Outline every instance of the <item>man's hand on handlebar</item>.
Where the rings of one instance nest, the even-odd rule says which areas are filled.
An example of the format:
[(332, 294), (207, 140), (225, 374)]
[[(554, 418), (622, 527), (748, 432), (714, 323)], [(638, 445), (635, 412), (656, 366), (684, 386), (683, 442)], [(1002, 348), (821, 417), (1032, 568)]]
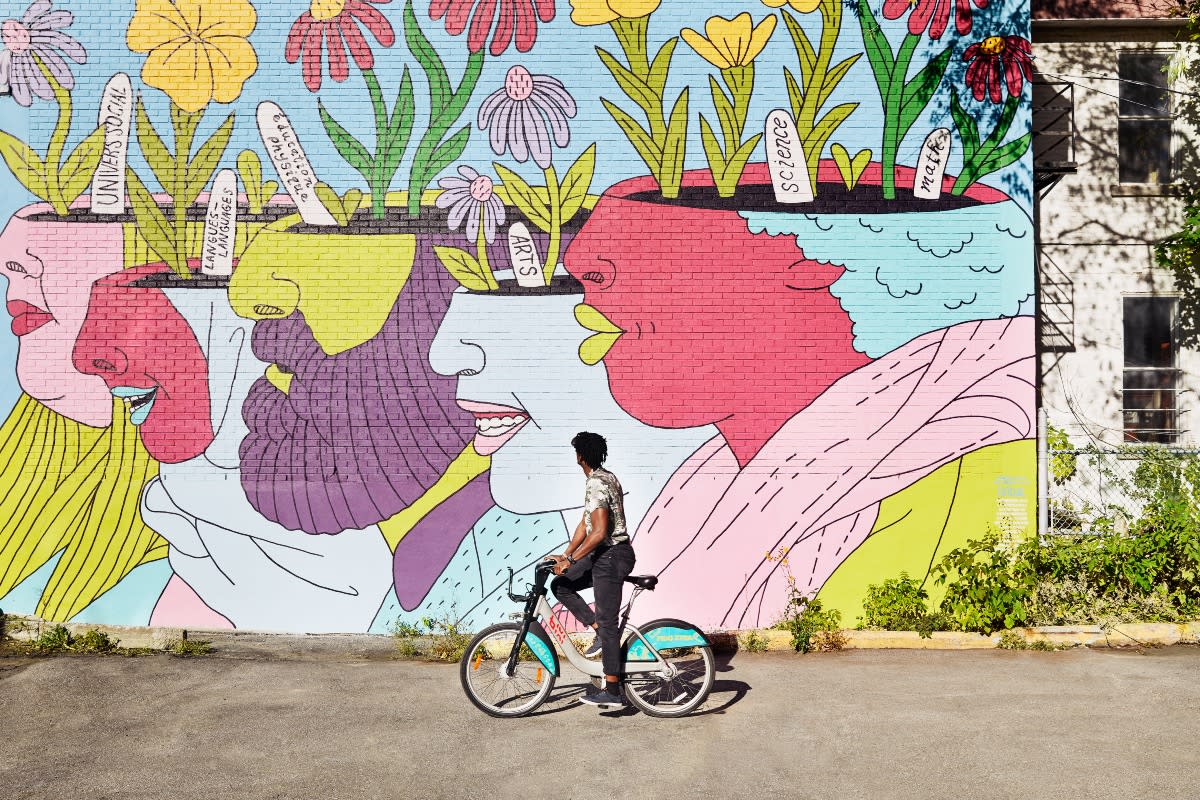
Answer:
[(559, 554), (551, 554), (546, 557), (545, 561), (554, 563), (553, 571), (555, 575), (561, 576), (568, 570), (571, 565), (567, 560), (565, 555)]

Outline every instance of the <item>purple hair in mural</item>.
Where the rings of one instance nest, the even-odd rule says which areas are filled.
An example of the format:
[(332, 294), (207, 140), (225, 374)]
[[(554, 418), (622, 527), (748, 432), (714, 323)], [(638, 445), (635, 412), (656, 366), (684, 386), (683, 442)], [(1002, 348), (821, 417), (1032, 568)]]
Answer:
[[(420, 248), (410, 277), (380, 333), (368, 342), (332, 357), (323, 353), (299, 311), (286, 319), (258, 321), (253, 336), (254, 354), (294, 375), (287, 395), (262, 378), (254, 384), (243, 411), (250, 431), (241, 445), (242, 481), (249, 500), (260, 513), (286, 527), (313, 533), (336, 533), (381, 522), (407, 507), (438, 479), (476, 433), (473, 417), (455, 405), (455, 379), (436, 375), (428, 364), (428, 350), (457, 282), (436, 262), (430, 247)], [(466, 505), (451, 516), (464, 518), (464, 532), (492, 502), (487, 493), (461, 492), (444, 505)]]

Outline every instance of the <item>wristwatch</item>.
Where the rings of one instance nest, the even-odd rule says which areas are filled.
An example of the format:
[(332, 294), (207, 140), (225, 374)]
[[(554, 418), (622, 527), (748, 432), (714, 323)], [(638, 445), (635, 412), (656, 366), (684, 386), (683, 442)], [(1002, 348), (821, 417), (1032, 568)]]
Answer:
[(565, 558), (569, 563), (569, 564), (574, 565), (577, 563), (575, 559), (569, 555), (566, 555)]

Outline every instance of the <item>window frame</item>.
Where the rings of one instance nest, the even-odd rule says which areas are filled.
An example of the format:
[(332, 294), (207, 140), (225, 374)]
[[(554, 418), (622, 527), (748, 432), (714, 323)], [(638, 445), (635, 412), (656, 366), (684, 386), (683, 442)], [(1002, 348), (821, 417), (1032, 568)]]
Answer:
[[(1150, 186), (1172, 186), (1178, 182), (1177, 110), (1169, 74), (1166, 73), (1166, 86), (1167, 113), (1160, 115), (1141, 113), (1123, 113), (1121, 107), (1121, 96), (1126, 80), (1140, 80), (1136, 78), (1126, 78), (1121, 69), (1123, 60), (1130, 56), (1158, 56), (1164, 59), (1164, 67), (1168, 68), (1177, 51), (1160, 47), (1128, 47), (1118, 51), (1115, 72), (1118, 80), (1116, 150), (1118, 160), (1117, 171), (1117, 186), (1127, 187)], [(1168, 179), (1151, 182), (1147, 180), (1128, 180), (1120, 173), (1123, 165), (1121, 138), (1125, 123), (1165, 123), (1167, 130), (1166, 140)]]
[[(1172, 445), (1177, 443), (1184, 432), (1179, 424), (1181, 411), (1179, 401), (1183, 371), (1180, 366), (1179, 325), (1179, 311), (1180, 295), (1173, 293), (1125, 293), (1121, 295), (1122, 307), (1122, 369), (1120, 393), (1121, 401), (1121, 429), (1125, 443), (1139, 445)], [(1128, 367), (1127, 316), (1126, 305), (1128, 300), (1157, 299), (1171, 301), (1169, 331), (1171, 347), (1170, 366)], [(1157, 409), (1128, 407), (1128, 395), (1134, 392), (1168, 392), (1171, 396), (1170, 407)], [(1162, 427), (1146, 427), (1130, 424), (1128, 414), (1148, 413), (1161, 414), (1165, 419)], [(1130, 386), (1128, 380), (1131, 373), (1147, 376), (1158, 375), (1166, 379), (1165, 385), (1158, 387)]]

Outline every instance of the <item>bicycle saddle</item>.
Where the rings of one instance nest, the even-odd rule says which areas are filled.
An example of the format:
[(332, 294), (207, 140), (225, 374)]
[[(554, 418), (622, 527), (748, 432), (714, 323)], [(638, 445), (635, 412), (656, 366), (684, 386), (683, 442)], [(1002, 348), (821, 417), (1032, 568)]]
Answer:
[(625, 578), (625, 582), (627, 582), (646, 590), (654, 590), (659, 579), (655, 576), (647, 575), (642, 576), (630, 575)]

